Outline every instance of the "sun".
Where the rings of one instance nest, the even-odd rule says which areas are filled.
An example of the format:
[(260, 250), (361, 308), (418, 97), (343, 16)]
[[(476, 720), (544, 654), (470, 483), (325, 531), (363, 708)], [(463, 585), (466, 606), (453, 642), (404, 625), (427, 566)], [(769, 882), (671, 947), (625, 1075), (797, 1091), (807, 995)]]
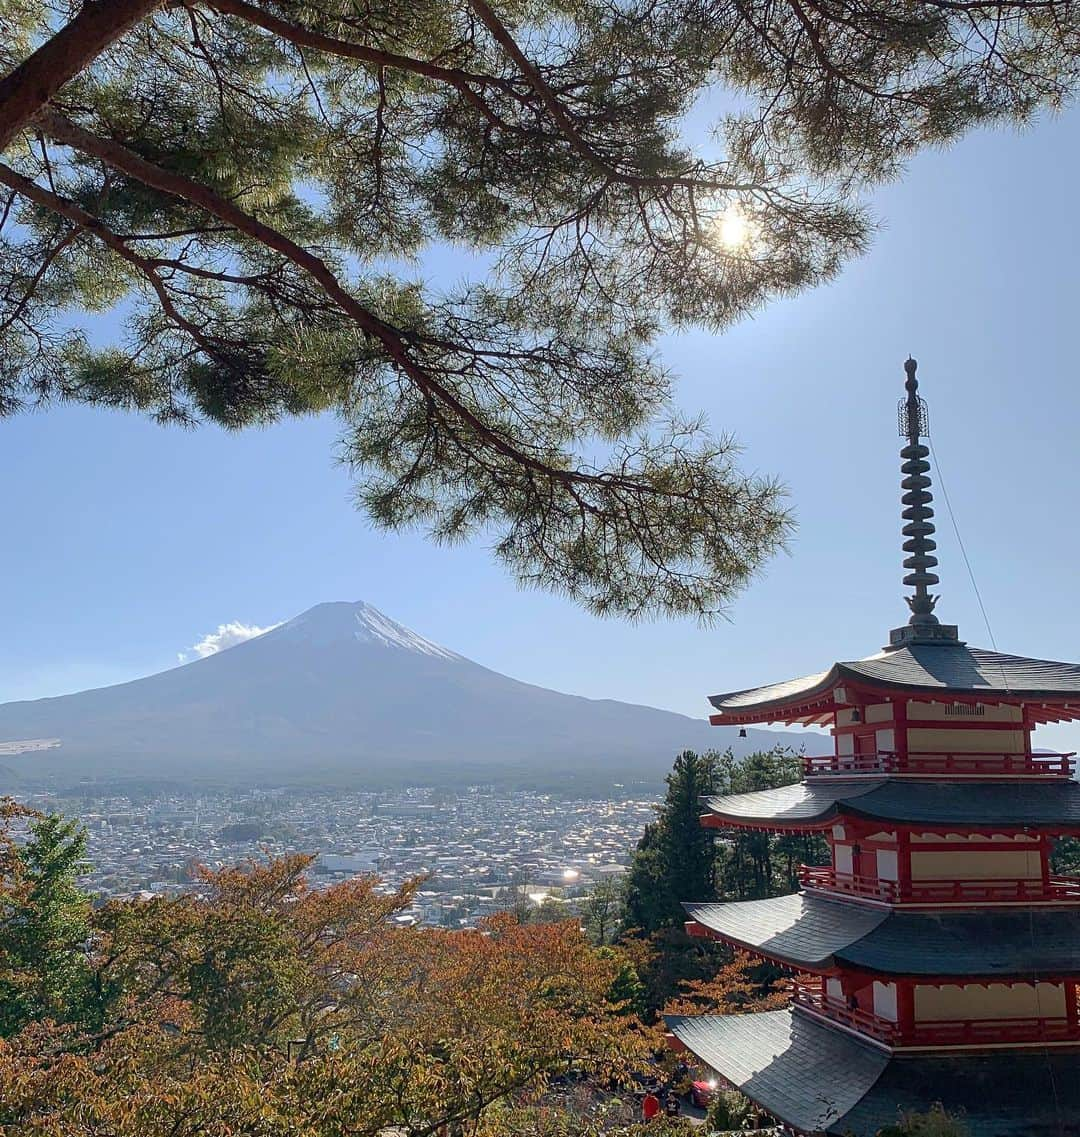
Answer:
[(738, 203), (733, 203), (727, 207), (717, 220), (719, 241), (726, 250), (735, 250), (745, 247), (749, 242), (753, 234), (753, 227), (751, 222), (746, 216)]

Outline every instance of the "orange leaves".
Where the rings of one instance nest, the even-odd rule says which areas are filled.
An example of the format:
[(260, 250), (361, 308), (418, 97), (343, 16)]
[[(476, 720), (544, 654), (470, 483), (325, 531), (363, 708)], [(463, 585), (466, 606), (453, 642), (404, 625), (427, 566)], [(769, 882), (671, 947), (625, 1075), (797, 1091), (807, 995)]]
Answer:
[(778, 977), (775, 969), (745, 952), (736, 951), (731, 962), (726, 964), (710, 979), (687, 982), (680, 985), (681, 992), (664, 1007), (664, 1014), (700, 1014), (704, 1013), (735, 1014), (776, 1009), (786, 1006), (790, 999), (790, 982)]
[(296, 857), (201, 875), (203, 896), (109, 905), (98, 913), (94, 962), (100, 983), (117, 991), (100, 1032), (77, 1035), (44, 1025), (24, 1032), (0, 1056), (0, 1134), (78, 1137), (235, 1137), (373, 1137), (392, 1128), (414, 1137), (429, 1137), (443, 1124), (474, 1123), (500, 1102), (538, 1091), (549, 1074), (575, 1067), (611, 1072), (636, 1059), (646, 1039), (606, 998), (621, 964), (590, 947), (575, 922), (524, 927), (508, 916), (495, 917), (478, 930), (462, 932), (395, 926), (389, 918), (409, 904), (418, 881), (389, 892), (369, 877), (321, 890), (309, 889), (303, 875), (308, 859)]

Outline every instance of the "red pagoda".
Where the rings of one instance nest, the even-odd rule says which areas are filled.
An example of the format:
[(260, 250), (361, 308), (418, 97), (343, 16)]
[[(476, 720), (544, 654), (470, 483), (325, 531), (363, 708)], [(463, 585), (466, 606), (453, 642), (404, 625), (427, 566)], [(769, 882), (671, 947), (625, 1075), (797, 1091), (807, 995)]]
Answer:
[(713, 724), (787, 723), (830, 727), (834, 752), (804, 759), (804, 781), (780, 789), (707, 799), (703, 824), (714, 829), (823, 834), (831, 852), (829, 867), (803, 867), (801, 892), (778, 898), (747, 902), (686, 904), (689, 931), (748, 951), (796, 973), (791, 1009), (738, 1016), (671, 1017), (667, 1024), (676, 1041), (795, 1132), (869, 1137), (907, 1111), (924, 1112), (936, 1103), (963, 1115), (972, 1137), (1062, 1137), (1080, 1134), (1080, 878), (1056, 876), (1049, 867), (1053, 843), (1060, 836), (1080, 835), (1080, 786), (1073, 779), (1072, 755), (1033, 750), (1031, 733), (1041, 723), (1080, 719), (1080, 665), (1025, 658), (968, 646), (935, 615), (937, 577), (925, 402), (918, 396), (915, 360), (907, 360), (906, 397), (900, 404), (905, 567), (910, 619), (880, 652), (809, 677), (713, 697)]

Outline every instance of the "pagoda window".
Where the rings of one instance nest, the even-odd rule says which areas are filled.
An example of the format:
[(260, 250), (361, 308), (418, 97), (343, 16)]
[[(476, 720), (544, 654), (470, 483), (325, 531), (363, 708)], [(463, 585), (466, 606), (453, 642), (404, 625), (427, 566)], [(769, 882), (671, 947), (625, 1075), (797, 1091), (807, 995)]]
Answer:
[(873, 1012), (876, 1017), (894, 1023), (899, 1021), (897, 987), (895, 983), (875, 980), (872, 986), (873, 1000)]
[(876, 875), (878, 880), (885, 881), (898, 882), (900, 878), (899, 871), (899, 855), (896, 849), (878, 849), (876, 853)]

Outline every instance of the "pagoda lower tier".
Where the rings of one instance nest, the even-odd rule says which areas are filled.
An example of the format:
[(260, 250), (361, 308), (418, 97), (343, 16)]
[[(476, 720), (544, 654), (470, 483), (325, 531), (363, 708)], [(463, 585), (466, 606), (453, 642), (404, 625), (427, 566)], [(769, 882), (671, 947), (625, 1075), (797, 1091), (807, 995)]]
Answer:
[[(687, 904), (688, 931), (767, 958), (795, 974), (792, 1008), (780, 1014), (671, 1020), (672, 1036), (768, 1112), (801, 1133), (831, 1132), (870, 1137), (907, 1107), (924, 1111), (936, 1102), (963, 1110), (974, 1137), (1080, 1136), (1080, 1101), (1070, 1099), (1058, 1113), (1040, 1099), (1046, 1126), (1032, 1113), (1010, 1121), (1010, 1090), (994, 1084), (1018, 1063), (1062, 1072), (1080, 1086), (1080, 880), (1050, 873), (1053, 840), (1080, 831), (1080, 786), (1066, 778), (951, 782), (932, 779), (847, 777), (831, 774), (779, 789), (705, 799), (703, 824), (721, 835), (746, 829), (822, 834), (829, 848), (829, 865), (803, 868), (803, 892), (759, 901)], [(840, 1064), (816, 1085), (810, 1050)], [(831, 1099), (838, 1079), (843, 1085), (838, 1105)], [(825, 1102), (829, 1117), (809, 1119)]]
[(1005, 1049), (962, 1054), (892, 1052), (794, 1009), (743, 1015), (670, 1016), (665, 1022), (678, 1047), (691, 1051), (728, 1082), (800, 1134), (873, 1135), (908, 1112), (924, 1113), (934, 1102), (962, 1118), (970, 1137), (1078, 1137), (1080, 1130), (1080, 1049)]

